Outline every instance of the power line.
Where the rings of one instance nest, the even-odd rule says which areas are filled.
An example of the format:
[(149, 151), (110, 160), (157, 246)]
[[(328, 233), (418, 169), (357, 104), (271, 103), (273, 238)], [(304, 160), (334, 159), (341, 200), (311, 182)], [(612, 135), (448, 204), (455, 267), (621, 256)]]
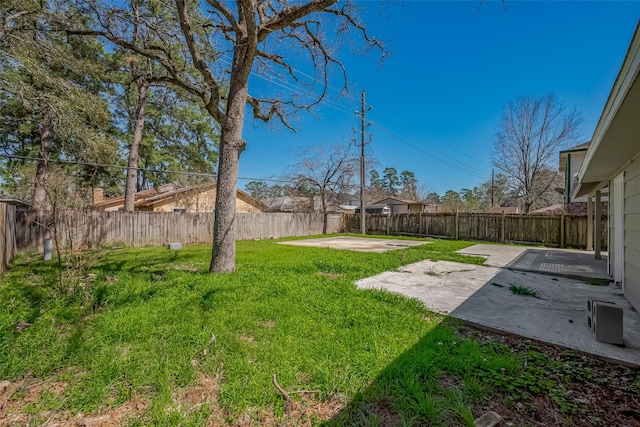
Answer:
[[(445, 155), (449, 155), (436, 146), (432, 144), (423, 137), (419, 135), (415, 132), (409, 129), (402, 124), (386, 114), (381, 111), (377, 111), (382, 115), (388, 119), (395, 123), (395, 125), (414, 135), (418, 139), (422, 140), (424, 142), (432, 148), (440, 152)], [(473, 161), (477, 161), (477, 159), (462, 151), (438, 137), (432, 137), (451, 149), (468, 158)], [(458, 160), (459, 163), (466, 167), (470, 166), (463, 162)]]
[(482, 175), (478, 172), (474, 172), (465, 168), (464, 166), (460, 166), (449, 162), (448, 161), (428, 152), (392, 131), (381, 124), (377, 123), (377, 126), (383, 131), (418, 151), (423, 154), (441, 163), (446, 166), (463, 173), (479, 178), (484, 178), (484, 175)]
[[(426, 152), (414, 144), (410, 143), (388, 129), (379, 125), (395, 138), (405, 143), (419, 152), (431, 158), (448, 167), (470, 175), (478, 176), (483, 173), (481, 170), (462, 162), (454, 157), (447, 161), (431, 153)], [(255, 76), (298, 95), (311, 98), (316, 100), (322, 95), (309, 91), (304, 91), (299, 85), (270, 74), (266, 71), (262, 73), (251, 69), (250, 73)], [(340, 94), (344, 91), (330, 85), (326, 80), (320, 80), (314, 76), (307, 74), (300, 70), (293, 67), (288, 68), (295, 73), (305, 77), (313, 82), (323, 86)], [(351, 116), (351, 112), (343, 108), (343, 105), (326, 98), (317, 101), (327, 107)], [(453, 150), (473, 160), (477, 160), (439, 138), (435, 138)], [(418, 136), (418, 138), (425, 142), (433, 149), (440, 152), (444, 157), (450, 155)], [(218, 59), (229, 66), (233, 63), (225, 57), (230, 54), (225, 53)], [(393, 121), (398, 125), (393, 119), (383, 113), (380, 113), (384, 116)], [(456, 163), (462, 165), (457, 167)]]
[[(128, 169), (128, 166), (75, 161), (71, 161), (59, 159), (51, 159), (47, 162), (71, 165), (97, 167), (123, 169), (124, 170)], [(147, 168), (142, 168), (138, 167), (137, 170), (158, 173), (185, 175), (217, 178), (216, 174), (197, 172), (182, 171)], [(288, 183), (291, 180), (267, 178), (238, 177), (238, 180), (261, 181)], [(40, 161), (42, 159), (35, 157), (10, 155), (0, 154), (0, 158), (4, 158), (8, 159), (17, 160)]]
[[(423, 154), (452, 169), (480, 178), (484, 178), (483, 171), (459, 160), (452, 157), (453, 162), (445, 160), (441, 157), (425, 151), (418, 146), (409, 142), (378, 122), (378, 126), (387, 131), (389, 135), (403, 142)], [(310, 97), (315, 97), (318, 95), (308, 92), (301, 92), (299, 87), (292, 83), (275, 76), (264, 73), (259, 73), (255, 71), (250, 71), (253, 75), (276, 85), (292, 91), (300, 95)], [(351, 115), (351, 113), (340, 107), (336, 107), (333, 102), (323, 98), (319, 103), (342, 113)], [(423, 141), (433, 149), (439, 152), (444, 156), (448, 156), (449, 154), (436, 147), (413, 132), (409, 131)], [(476, 160), (449, 144), (439, 139), (442, 142), (450, 148), (474, 160)], [(381, 112), (382, 115), (395, 122), (392, 118)], [(312, 79), (316, 82), (323, 84), (313, 77)]]
[[(292, 83), (272, 75), (268, 75), (266, 71), (262, 74), (252, 71), (253, 75), (261, 78), (284, 88), (292, 90), (301, 95), (312, 97), (318, 95), (311, 93), (298, 91), (299, 87)], [(399, 127), (412, 134), (418, 139), (426, 143), (431, 148), (446, 156), (449, 154), (432, 144), (422, 137), (409, 129), (380, 110), (375, 110)], [(325, 98), (320, 102), (328, 107), (347, 114), (352, 114), (344, 110), (341, 105), (329, 100)], [(442, 143), (451, 149), (473, 161), (477, 160), (466, 153), (460, 150), (438, 137), (433, 138)], [(459, 160), (460, 159), (453, 158), (454, 161), (458, 163), (467, 170), (472, 170), (484, 175), (484, 171)], [(293, 71), (304, 76), (321, 85), (326, 83), (293, 67), (290, 67)], [(452, 165), (429, 153), (429, 156), (442, 163), (447, 166)], [(333, 90), (338, 93), (343, 92), (327, 84), (328, 88)], [(288, 87), (279, 84), (274, 80), (278, 80), (288, 86)], [(331, 104), (337, 104), (337, 107)], [(229, 64), (231, 62), (225, 61)]]

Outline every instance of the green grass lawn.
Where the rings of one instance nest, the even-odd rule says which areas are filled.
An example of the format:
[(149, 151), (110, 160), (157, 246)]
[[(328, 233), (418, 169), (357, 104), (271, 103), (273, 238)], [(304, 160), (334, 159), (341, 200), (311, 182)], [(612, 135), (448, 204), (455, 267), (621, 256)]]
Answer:
[[(463, 338), (456, 333), (456, 324), (426, 310), (419, 302), (382, 291), (357, 289), (353, 281), (423, 259), (459, 261), (482, 264), (483, 258), (462, 256), (454, 252), (472, 243), (434, 240), (431, 244), (379, 254), (279, 245), (274, 241), (238, 241), (237, 272), (223, 275), (209, 275), (210, 246), (192, 246), (176, 252), (163, 248), (124, 248), (85, 255), (95, 260), (88, 272), (65, 269), (60, 282), (56, 264), (28, 254), (17, 257), (0, 282), (0, 380), (19, 381), (27, 378), (67, 384), (61, 392), (44, 391), (23, 410), (37, 421), (51, 413), (95, 413), (141, 398), (148, 403), (129, 425), (206, 425), (207, 420), (233, 424), (247, 414), (254, 424), (266, 423), (265, 413), (277, 420), (287, 420), (283, 397), (272, 384), (272, 374), (300, 405), (335, 401), (343, 406), (328, 424), (341, 425), (381, 425), (394, 420), (403, 425), (473, 425), (472, 408), (497, 393), (509, 394), (509, 386), (520, 380), (516, 395), (525, 397), (530, 389), (553, 393), (562, 386), (545, 378), (526, 377), (522, 361), (502, 345)], [(204, 378), (213, 379), (216, 386), (215, 400), (192, 405), (183, 397)], [(301, 416), (297, 421), (317, 424), (327, 422), (321, 413)]]

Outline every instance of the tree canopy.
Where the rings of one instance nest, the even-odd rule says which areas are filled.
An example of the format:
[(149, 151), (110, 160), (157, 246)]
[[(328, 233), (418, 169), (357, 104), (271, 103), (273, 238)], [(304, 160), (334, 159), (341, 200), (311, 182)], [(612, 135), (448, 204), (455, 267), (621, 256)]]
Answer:
[[(210, 270), (214, 272), (229, 272), (235, 270), (235, 245), (234, 222), (239, 157), (247, 145), (242, 138), (247, 105), (255, 118), (266, 122), (276, 118), (293, 130), (287, 119), (288, 114), (311, 107), (325, 98), (330, 73), (336, 71), (344, 75), (345, 69), (336, 55), (335, 42), (323, 37), (329, 32), (340, 34), (353, 30), (361, 35), (363, 51), (381, 47), (380, 43), (369, 35), (357, 17), (354, 2), (330, 0), (288, 1), (271, 2), (240, 0), (234, 2), (177, 0), (165, 3), (142, 0), (118, 7), (96, 0), (77, 0), (78, 9), (95, 17), (88, 25), (71, 15), (64, 22), (69, 33), (92, 36), (99, 36), (113, 45), (145, 58), (162, 71), (145, 80), (178, 87), (196, 96), (221, 129), (217, 177), (214, 237)], [(310, 65), (320, 88), (310, 99), (305, 92), (300, 98), (291, 93), (258, 93), (249, 89), (249, 77), (257, 68), (282, 72), (296, 82), (299, 72), (288, 57)], [(202, 14), (206, 5), (207, 15)]]

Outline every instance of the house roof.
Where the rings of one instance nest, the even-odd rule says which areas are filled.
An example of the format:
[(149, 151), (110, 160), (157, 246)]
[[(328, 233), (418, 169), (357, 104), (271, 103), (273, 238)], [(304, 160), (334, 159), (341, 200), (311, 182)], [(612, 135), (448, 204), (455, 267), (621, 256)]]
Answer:
[(606, 103), (593, 135), (592, 140), (578, 175), (578, 182), (571, 197), (580, 197), (607, 186), (610, 178), (638, 156), (640, 150), (637, 143), (640, 139), (640, 124), (637, 119), (640, 115), (640, 80), (638, 76), (640, 69), (640, 21), (639, 21), (631, 41), (621, 68)]
[(9, 195), (5, 194), (4, 192), (0, 192), (0, 203), (4, 203), (6, 204), (13, 205), (20, 208), (30, 208), (31, 206), (30, 204), (26, 202)]
[(561, 212), (565, 209), (563, 204), (555, 204), (553, 205), (548, 206), (538, 209), (529, 212), (529, 215), (540, 215), (551, 214), (559, 212)]
[(295, 210), (296, 206), (303, 204), (310, 205), (310, 197), (302, 197), (280, 196), (281, 197), (270, 198), (265, 201), (270, 210), (275, 211), (290, 211)]
[(591, 142), (592, 141), (587, 141), (587, 142), (571, 147), (568, 148), (560, 151), (560, 153), (566, 153), (580, 151), (587, 151), (588, 148)]
[(392, 203), (395, 204), (413, 204), (422, 205), (422, 203), (411, 200), (394, 198), (392, 197), (388, 197), (384, 199), (383, 199), (372, 204), (373, 205), (370, 206), (390, 204), (385, 201), (391, 200), (397, 202), (399, 203)]
[[(216, 182), (212, 182), (196, 186), (188, 186), (180, 188), (176, 188), (172, 186), (166, 191), (160, 193), (149, 197), (145, 197), (140, 200), (136, 200), (135, 205), (137, 207), (147, 207), (161, 204), (177, 196), (185, 194), (207, 191), (216, 187)], [(162, 192), (162, 187), (159, 188)]]
[[(154, 189), (150, 189), (136, 192), (134, 198), (135, 202), (134, 204), (135, 208), (146, 207), (152, 207), (163, 203), (177, 196), (185, 194), (207, 191), (216, 188), (216, 182), (208, 183), (196, 186), (188, 186), (180, 188), (176, 188), (172, 185), (166, 185), (160, 186), (158, 190)], [(244, 192), (238, 189), (237, 192), (237, 197), (241, 198), (251, 204), (263, 211), (268, 211), (268, 206), (264, 203)], [(118, 198), (106, 199), (95, 204), (96, 207), (105, 209), (106, 208), (124, 205), (124, 197), (116, 197)]]
[(497, 213), (502, 214), (500, 213), (511, 214), (519, 214), (519, 208), (517, 207), (509, 206), (507, 207), (490, 207), (488, 211), (488, 213), (492, 213), (493, 214)]
[(587, 142), (568, 148), (559, 152), (559, 172), (565, 172), (567, 164), (567, 159), (571, 154), (586, 153), (591, 142), (592, 141), (587, 141)]
[[(124, 205), (124, 197), (117, 197), (115, 198), (104, 199), (99, 202), (95, 203), (94, 202), (94, 206), (98, 208), (107, 208), (120, 205), (120, 204)], [(148, 189), (138, 192), (136, 192), (134, 196), (134, 200), (138, 200), (153, 196), (154, 195), (159, 193), (154, 189)]]
[[(317, 212), (322, 212), (322, 200), (321, 196), (317, 195), (312, 197), (298, 196), (283, 196), (265, 199), (265, 202), (271, 211), (280, 211), (287, 212), (294, 211), (297, 209), (312, 209)], [(334, 196), (330, 196), (325, 199), (325, 202), (327, 211), (340, 211), (345, 209), (338, 203), (338, 199)]]

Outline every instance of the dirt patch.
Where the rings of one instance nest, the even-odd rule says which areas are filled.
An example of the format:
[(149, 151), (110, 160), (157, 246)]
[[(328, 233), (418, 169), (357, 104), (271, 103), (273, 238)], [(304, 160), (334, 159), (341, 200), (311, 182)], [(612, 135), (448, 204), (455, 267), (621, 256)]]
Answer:
[[(640, 427), (640, 370), (612, 363), (577, 352), (512, 335), (482, 331), (466, 326), (456, 325), (457, 334), (485, 345), (504, 344), (514, 354), (528, 357), (533, 353), (542, 355), (556, 364), (541, 374), (561, 384), (564, 391), (563, 396), (551, 396), (544, 390), (521, 399), (514, 399), (507, 393), (499, 393), (471, 408), (475, 418), (490, 410), (499, 413), (508, 425), (552, 426), (571, 425), (579, 427), (610, 426)], [(229, 413), (218, 404), (222, 373), (211, 375), (201, 374), (196, 385), (176, 391), (173, 397), (176, 409), (183, 413), (196, 411), (205, 404), (211, 414), (207, 422), (208, 427), (253, 426), (311, 426), (335, 417), (346, 409), (346, 400), (338, 395), (325, 400), (318, 399), (317, 391), (289, 391), (294, 400), (286, 412), (269, 410), (263, 411), (249, 408), (243, 413)], [(28, 378), (17, 382), (0, 381), (0, 427), (8, 426), (45, 425), (49, 427), (100, 427), (126, 425), (128, 420), (142, 417), (149, 406), (149, 401), (137, 395), (121, 406), (106, 409), (96, 414), (81, 414), (73, 415), (63, 412), (43, 412), (31, 414), (21, 412), (32, 404), (37, 404), (43, 393), (63, 394), (69, 384), (65, 381), (44, 381)], [(390, 399), (381, 398), (363, 408), (366, 413), (374, 415), (380, 426), (396, 426), (405, 421), (393, 407)], [(455, 389), (463, 386), (461, 379), (453, 375), (443, 374), (437, 379), (444, 388)], [(276, 327), (274, 321), (267, 321), (263, 325), (268, 328)]]
[(497, 395), (490, 401), (473, 408), (473, 413), (477, 417), (489, 410), (495, 411), (513, 425), (551, 426), (572, 425), (579, 427), (612, 426), (640, 427), (640, 369), (617, 364), (575, 351), (508, 334), (502, 334), (478, 330), (468, 327), (459, 327), (458, 332), (465, 337), (476, 340), (483, 344), (494, 342), (506, 345), (513, 353), (525, 356), (532, 351), (540, 353), (553, 361), (561, 363), (563, 368), (556, 372), (549, 369), (545, 375), (562, 385), (565, 391), (564, 395), (553, 398), (543, 391), (521, 401), (508, 401), (508, 394)]
[(383, 398), (365, 407), (365, 411), (368, 413), (374, 414), (378, 417), (381, 427), (393, 427), (402, 425), (402, 417), (393, 407), (389, 398)]
[(274, 320), (269, 320), (265, 322), (264, 322), (263, 326), (268, 329), (272, 329), (275, 328), (276, 324)]
[(338, 273), (318, 272), (317, 275), (329, 278), (333, 280), (334, 280), (341, 277), (343, 275), (339, 273)]
[(73, 416), (65, 412), (45, 411), (33, 413), (24, 413), (24, 409), (36, 403), (47, 393), (57, 396), (62, 395), (70, 384), (66, 381), (41, 381), (28, 378), (21, 381), (12, 383), (5, 381), (0, 383), (0, 427), (35, 425), (45, 425), (49, 427), (106, 427), (120, 425), (130, 418), (134, 418), (146, 410), (148, 404), (145, 399), (135, 397), (119, 407), (108, 409), (98, 414), (78, 414)]
[(213, 376), (202, 374), (201, 373), (198, 384), (194, 387), (187, 389), (183, 392), (182, 400), (187, 403), (191, 407), (198, 406), (208, 402), (214, 402), (218, 400), (220, 387), (220, 374)]
[(459, 389), (463, 385), (463, 381), (458, 377), (454, 375), (446, 374), (444, 374), (439, 377), (439, 381), (442, 386), (448, 389)]
[(51, 387), (55, 390), (59, 389), (64, 391), (65, 386), (54, 383), (47, 383), (29, 378), (13, 383), (6, 381), (0, 382), (0, 427), (26, 424), (30, 419), (35, 418), (31, 415), (21, 413), (22, 408), (35, 403), (45, 390)]
[(267, 412), (251, 417), (251, 421), (245, 425), (258, 426), (286, 426), (307, 427), (318, 424), (318, 421), (323, 421), (331, 419), (342, 411), (346, 406), (344, 402), (338, 398), (334, 398), (324, 401), (316, 400), (313, 396), (314, 393), (309, 393), (298, 401), (294, 401), (291, 406), (289, 411), (280, 417), (271, 412)]
[(145, 399), (136, 396), (122, 405), (105, 411), (96, 415), (79, 414), (69, 419), (60, 422), (48, 424), (49, 427), (107, 427), (125, 425), (129, 419), (133, 419), (141, 415), (149, 407), (149, 402)]
[(242, 334), (238, 337), (241, 341), (249, 343), (252, 343), (256, 340), (253, 337)]

